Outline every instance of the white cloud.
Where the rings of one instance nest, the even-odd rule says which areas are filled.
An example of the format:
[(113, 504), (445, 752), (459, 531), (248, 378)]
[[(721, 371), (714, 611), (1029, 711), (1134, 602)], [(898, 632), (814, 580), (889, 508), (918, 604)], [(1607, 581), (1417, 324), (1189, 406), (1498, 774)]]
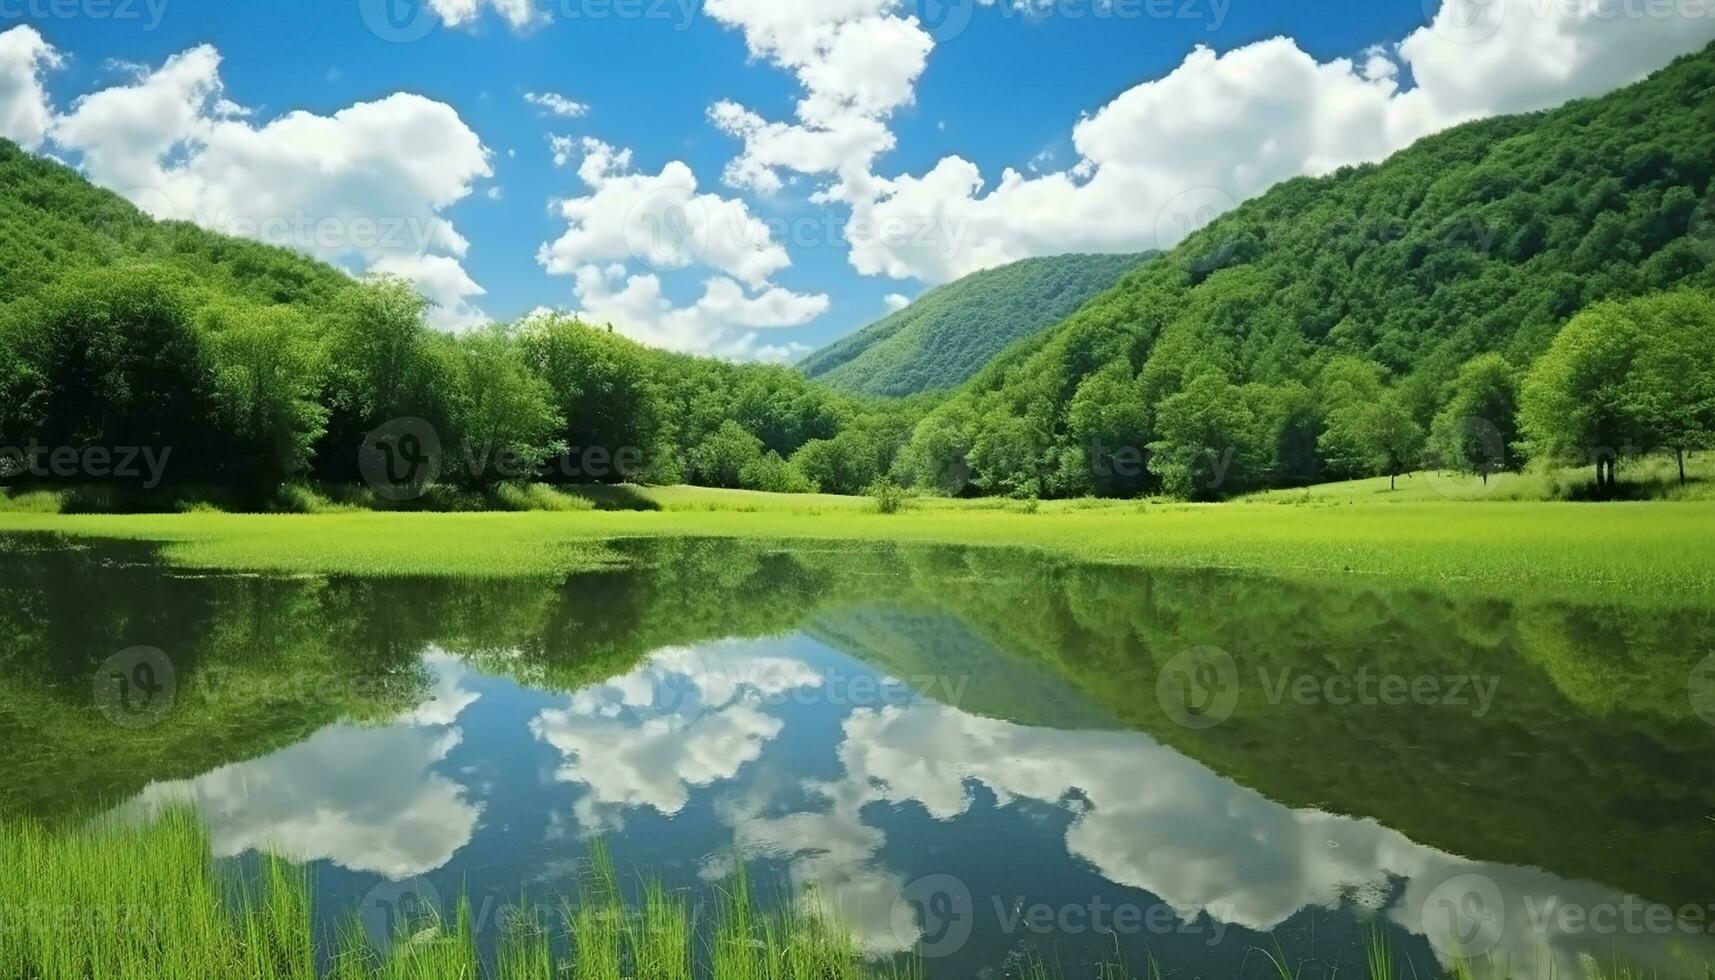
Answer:
[[(906, 103), (932, 42), (913, 18), (901, 18), (888, 0), (835, 0), (778, 6), (762, 0), (710, 0), (710, 14), (744, 31), (752, 53), (793, 72), (805, 91), (796, 123), (772, 123), (732, 103), (719, 103), (710, 119), (744, 144), (725, 176), (735, 186), (774, 192), (794, 173), (827, 179), (816, 200), (850, 203), (851, 263), (863, 274), (939, 282), (1032, 255), (1169, 247), (1220, 212), (1287, 178), (1380, 159), (1428, 133), (1488, 115), (1537, 109), (1613, 89), (1715, 39), (1715, 20), (1685, 5), (1616, 4), (1610, 0), (1446, 0), (1431, 23), (1395, 44), (1366, 49), (1358, 58), (1319, 62), (1288, 38), (1272, 38), (1221, 54), (1198, 47), (1172, 73), (1129, 89), (1075, 125), (1071, 139), (1078, 158), (1057, 172), (1041, 157), (1029, 162), (1031, 174), (1008, 168), (991, 184), (970, 161), (948, 156), (922, 174), (873, 175), (873, 160), (893, 146), (884, 119)], [(851, 69), (890, 50), (887, 69), (873, 78)], [(1401, 88), (1407, 68), (1414, 87)]]
[[(928, 702), (855, 710), (845, 721), (838, 753), (845, 772), (836, 780), (803, 784), (813, 808), (796, 813), (753, 793), (716, 808), (734, 830), (735, 847), (742, 855), (786, 861), (798, 890), (812, 884), (867, 950), (879, 953), (903, 952), (920, 936), (909, 905), (900, 898), (905, 877), (885, 867), (886, 836), (861, 818), (873, 804), (920, 806), (935, 821), (953, 821), (967, 814), (985, 794), (1000, 808), (1025, 800), (1066, 810), (1065, 853), (1111, 882), (1156, 896), (1184, 922), (1206, 915), (1218, 924), (1270, 931), (1306, 909), (1335, 908), (1352, 901), (1369, 904), (1409, 933), (1427, 936), (1438, 951), (1450, 949), (1479, 930), (1507, 929), (1496, 936), (1495, 960), (1518, 964), (1535, 980), (1581, 975), (1586, 956), (1614, 958), (1614, 936), (1562, 928), (1528, 912), (1533, 907), (1621, 907), (1628, 898), (1599, 884), (1564, 880), (1535, 869), (1469, 860), (1423, 845), (1373, 821), (1283, 806), (1138, 733), (1031, 728)], [(1449, 922), (1445, 899), (1436, 886), (1468, 874), (1493, 881), (1506, 904), (1505, 913), (1478, 905), (1478, 917)], [(1669, 965), (1679, 957), (1701, 958), (1662, 936), (1639, 935), (1622, 940), (1627, 962)]]
[(462, 740), (456, 718), (480, 696), (462, 686), (470, 674), (463, 663), (443, 653), (431, 652), (423, 661), (436, 677), (429, 701), (388, 726), (333, 725), (288, 748), (260, 758), (222, 767), (190, 780), (152, 784), (119, 812), (130, 817), (147, 817), (170, 805), (193, 804), (209, 829), (215, 855), (230, 858), (249, 851), (277, 854), (299, 863), (323, 859), (354, 871), (373, 872), (398, 881), (443, 867), (473, 836), (482, 808), (466, 798), (465, 788), (434, 770)]
[[(594, 139), (584, 139), (578, 173), (591, 192), (556, 205), (569, 227), (561, 238), (542, 247), (537, 258), (550, 274), (571, 276), (581, 318), (594, 323), (608, 322), (632, 338), (667, 349), (739, 359), (785, 360), (798, 350), (796, 345), (763, 344), (757, 331), (799, 326), (827, 311), (828, 297), (797, 293), (770, 283), (771, 276), (791, 263), (786, 250), (774, 240), (771, 228), (742, 201), (699, 192), (696, 177), (684, 162), (671, 161), (656, 175), (632, 172), (632, 154)], [(660, 272), (678, 272), (704, 266), (718, 274), (704, 277), (702, 297), (689, 306), (677, 307), (665, 294)], [(569, 163), (570, 141), (551, 137), (557, 163)], [(651, 271), (633, 272), (633, 262)]]
[(741, 154), (726, 168), (725, 181), (736, 187), (772, 194), (783, 186), (782, 169), (809, 174), (838, 174), (841, 180), (829, 199), (847, 200), (868, 192), (866, 176), (875, 157), (893, 147), (894, 138), (881, 121), (900, 107), (913, 103), (915, 86), (935, 42), (914, 17), (900, 16), (898, 0), (809, 0), (785, 4), (772, 0), (709, 0), (704, 10), (719, 22), (743, 31), (750, 54), (794, 73), (804, 92), (792, 123), (770, 122), (731, 101), (718, 102), (709, 112), (716, 125), (745, 144)]
[(788, 657), (758, 656), (743, 652), (752, 644), (713, 644), (696, 649), (669, 648), (653, 654), (634, 670), (573, 694), (564, 708), (543, 710), (530, 724), (531, 732), (565, 756), (557, 778), (589, 787), (576, 809), (581, 825), (590, 832), (618, 826), (627, 808), (647, 807), (669, 817), (682, 811), (694, 790), (734, 778), (782, 730), (783, 722), (763, 710), (763, 698), (821, 683), (821, 677), (801, 661)]
[(574, 101), (556, 93), (550, 92), (528, 92), (523, 97), (526, 103), (563, 118), (578, 118), (587, 114), (590, 108), (587, 104)]
[(884, 297), (884, 304), (889, 313), (897, 312), (906, 308), (911, 302), (910, 298), (898, 293), (893, 293)]
[(419, 293), (434, 304), (428, 315), (429, 322), (434, 327), (450, 332), (461, 332), (489, 322), (488, 315), (471, 303), (471, 298), (486, 295), (486, 290), (475, 282), (456, 259), (440, 255), (390, 255), (381, 257), (372, 267), (373, 272), (398, 276), (410, 281)]
[(14, 141), (27, 150), (35, 150), (41, 145), (52, 123), (53, 113), (42, 83), (43, 72), (60, 66), (62, 59), (56, 50), (34, 29), (28, 26), (19, 26), (0, 34), (0, 137)]
[(448, 27), (461, 27), (475, 24), (486, 9), (492, 9), (514, 30), (522, 32), (539, 26), (548, 20), (547, 14), (537, 8), (535, 0), (428, 0), (429, 6)]
[(577, 157), (580, 151), (580, 144), (577, 139), (566, 136), (551, 134), (547, 137), (554, 165), (558, 167), (564, 167)]
[(587, 323), (612, 323), (616, 330), (638, 341), (665, 349), (739, 360), (783, 361), (802, 351), (801, 345), (765, 343), (758, 331), (799, 326), (827, 311), (828, 296), (798, 294), (779, 287), (769, 287), (751, 296), (731, 278), (716, 276), (705, 281), (702, 296), (689, 306), (676, 306), (664, 295), (660, 278), (653, 274), (626, 275), (622, 266), (584, 265), (575, 271), (574, 290), (580, 305), (576, 315)]
[(121, 193), (157, 217), (190, 220), (214, 230), (287, 246), (356, 271), (392, 271), (406, 275), (442, 304), (442, 316), (467, 319), (480, 316), (461, 304), (482, 291), (459, 266), (468, 244), (442, 212), (472, 193), (474, 182), (491, 175), (488, 150), (451, 107), (416, 95), (397, 94), (342, 109), (329, 116), (293, 111), (258, 125), (246, 110), (226, 99), (219, 71), (222, 58), (213, 47), (201, 46), (179, 54), (133, 82), (86, 94), (53, 126), (52, 141), (75, 154), (92, 181)]
[(696, 177), (684, 162), (671, 161), (656, 175), (631, 172), (631, 153), (593, 139), (584, 139), (579, 175), (593, 193), (561, 202), (558, 210), (571, 226), (559, 240), (542, 248), (541, 261), (551, 274), (568, 274), (588, 263), (637, 260), (661, 271), (676, 271), (700, 262), (757, 287), (791, 262), (784, 248), (775, 242), (767, 224), (752, 215), (744, 201), (699, 192)]

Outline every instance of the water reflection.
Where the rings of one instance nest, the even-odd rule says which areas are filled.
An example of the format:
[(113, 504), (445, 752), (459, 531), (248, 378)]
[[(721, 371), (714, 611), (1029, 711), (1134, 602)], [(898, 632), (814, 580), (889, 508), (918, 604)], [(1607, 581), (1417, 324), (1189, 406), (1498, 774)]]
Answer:
[[(887, 955), (935, 940), (934, 976), (1005, 971), (1027, 947), (1085, 960), (1113, 949), (1114, 937), (1087, 929), (1034, 932), (1023, 917), (1033, 907), (1123, 906), (1162, 914), (1121, 937), (1129, 952), (1212, 975), (1269, 975), (1256, 950), (1277, 945), (1312, 976), (1354, 969), (1361, 923), (1386, 922), (1415, 963), (1483, 953), (1523, 976), (1582, 976), (1588, 959), (1674, 973), (1715, 958), (1706, 926), (1688, 931), (1639, 898), (1705, 910), (1715, 888), (1715, 733), (1689, 710), (1684, 678), (1715, 643), (1711, 609), (1580, 608), (1352, 584), (1287, 583), (1220, 575), (1089, 568), (995, 553), (883, 548), (800, 553), (700, 541), (637, 546), (638, 568), (553, 583), (178, 578), (136, 554), (35, 547), (0, 569), (0, 736), (16, 749), (0, 772), (0, 812), (60, 819), (114, 807), (129, 818), (188, 801), (206, 816), (221, 856), (271, 850), (317, 865), (318, 915), (335, 924), (375, 882), (430, 875), (444, 895), (569, 887), (590, 838), (603, 835), (623, 865), (659, 871), (670, 886), (705, 895), (739, 861), (835, 908), (869, 952)], [(1179, 727), (1156, 699), (1156, 676), (1180, 651), (1207, 644), (1230, 652), (1244, 676), (1377, 674), (1496, 677), (1492, 710), (1478, 714), (1418, 705), (1305, 705), (1248, 691), (1229, 720), (1207, 731)], [(178, 675), (179, 703), (142, 735), (109, 724), (90, 702), (90, 671), (112, 652), (141, 642), (166, 650)], [(958, 881), (963, 906), (921, 891), (942, 875)]]
[(463, 687), (470, 668), (445, 652), (433, 651), (422, 658), (434, 678), (427, 701), (391, 723), (376, 725), (334, 724), (298, 744), (261, 758), (224, 766), (196, 778), (152, 784), (120, 811), (129, 818), (146, 817), (169, 805), (193, 804), (207, 823), (217, 857), (236, 857), (248, 852), (272, 852), (299, 862), (328, 861), (343, 868), (400, 880), (444, 868), (473, 835), (483, 808), (467, 788), (436, 770), (463, 738), (456, 720), (479, 696)]

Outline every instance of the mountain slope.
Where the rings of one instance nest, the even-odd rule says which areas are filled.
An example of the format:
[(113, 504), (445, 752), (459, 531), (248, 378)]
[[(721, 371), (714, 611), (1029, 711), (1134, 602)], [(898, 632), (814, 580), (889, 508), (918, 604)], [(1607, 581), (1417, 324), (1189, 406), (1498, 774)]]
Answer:
[(351, 278), (332, 267), (290, 250), (217, 234), (184, 222), (156, 222), (118, 195), (93, 186), (71, 168), (27, 153), (9, 141), (0, 139), (0, 305), (28, 298), (75, 274), (109, 266), (144, 263), (179, 274), (202, 290), (252, 302), (321, 305), (350, 286)]
[(1006, 351), (924, 422), (909, 452), (924, 483), (968, 464), (976, 490), (1057, 494), (1148, 489), (1148, 485), (1102, 486), (1103, 461), (1086, 459), (1092, 445), (1144, 449), (1164, 438), (1156, 423), (1165, 402), (1211, 374), (1221, 376), (1170, 406), (1184, 423), (1193, 407), (1246, 401), (1222, 423), (1254, 421), (1284, 454), (1290, 437), (1315, 447), (1327, 365), (1339, 354), (1370, 363), (1421, 425), (1435, 413), (1446, 385), (1466, 359), (1499, 351), (1517, 368), (1528, 366), (1569, 318), (1590, 303), (1685, 285), (1715, 287), (1715, 48), (1679, 60), (1645, 81), (1603, 97), (1544, 112), (1478, 121), (1424, 139), (1382, 163), (1286, 182), (1217, 220), (1057, 325)]
[(911, 305), (808, 356), (798, 366), (808, 376), (847, 392), (896, 396), (957, 387), (1010, 344), (1058, 322), (1148, 258), (1144, 255), (1069, 255), (1025, 260), (1000, 268), (979, 272), (933, 290)]

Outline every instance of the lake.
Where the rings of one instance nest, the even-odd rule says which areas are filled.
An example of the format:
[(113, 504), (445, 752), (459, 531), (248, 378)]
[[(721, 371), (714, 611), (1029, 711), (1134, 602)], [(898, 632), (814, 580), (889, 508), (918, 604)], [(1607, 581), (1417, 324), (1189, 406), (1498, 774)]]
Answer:
[(520, 916), (548, 920), (577, 888), (598, 841), (630, 883), (649, 876), (707, 909), (742, 864), (754, 893), (824, 905), (877, 961), (916, 952), (930, 977), (1012, 977), (1034, 955), (1081, 976), (1104, 957), (1170, 977), (1362, 975), (1366, 942), (1384, 941), (1422, 977), (1473, 960), (1516, 976), (1574, 978), (1616, 968), (1702, 974), (1715, 942), (1715, 610), (1503, 601), (1468, 585), (1440, 593), (1363, 579), (1293, 579), (1091, 566), (1009, 552), (897, 547), (780, 547), (699, 540), (621, 543), (630, 564), (554, 582), (212, 576), (161, 566), (145, 547), (0, 537), (0, 734), (12, 748), (0, 770), (0, 816), (48, 820), (133, 819), (188, 804), (208, 823), (219, 859), (240, 876), (267, 850), (311, 866), (316, 921), (329, 935), (354, 914), (381, 944), (401, 910), (469, 898), (485, 945)]

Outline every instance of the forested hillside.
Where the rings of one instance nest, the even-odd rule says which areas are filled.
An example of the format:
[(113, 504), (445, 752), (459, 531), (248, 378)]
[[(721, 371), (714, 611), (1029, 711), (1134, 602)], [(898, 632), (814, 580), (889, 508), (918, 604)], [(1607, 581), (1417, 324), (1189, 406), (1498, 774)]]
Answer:
[(1140, 255), (1067, 255), (1030, 259), (971, 275), (928, 292), (907, 307), (808, 356), (798, 366), (808, 376), (845, 391), (893, 396), (957, 388), (1008, 345), (1056, 324), (1150, 256)]
[[(661, 352), (566, 317), (536, 317), (453, 336), (427, 327), (425, 301), (400, 280), (360, 280), (291, 252), (150, 219), (61, 166), (0, 143), (0, 484), (19, 486), (115, 482), (111, 459), (141, 449), (159, 454), (158, 479), (274, 498), (290, 484), (349, 485), (364, 477), (360, 454), (401, 418), (425, 423), (441, 453), (427, 490), (473, 506), (518, 500), (502, 490), (529, 482), (680, 482), (763, 490), (857, 493), (896, 482), (930, 492), (1032, 496), (1167, 494), (1210, 499), (1260, 487), (1406, 472), (1424, 465), (1487, 473), (1527, 462), (1596, 464), (1598, 490), (1617, 481), (1615, 462), (1651, 449), (1683, 453), (1715, 445), (1715, 48), (1624, 91), (1545, 113), (1473, 123), (1424, 140), (1381, 164), (1282, 184), (1137, 268), (1057, 325), (1016, 342), (953, 394), (894, 399), (844, 393), (788, 367), (734, 364)], [(941, 289), (869, 333), (814, 358), (808, 369), (852, 387), (907, 391), (968, 369), (996, 339), (1140, 258), (1070, 257), (998, 270)]]
[[(1441, 446), (1458, 441), (1457, 418), (1444, 417), (1466, 363), (1487, 352), (1503, 359), (1469, 375), (1462, 394), (1476, 399), (1489, 381), (1500, 404), (1568, 320), (1592, 303), (1677, 287), (1714, 286), (1715, 53), (1707, 49), (1626, 90), (1541, 113), (1476, 122), (1425, 139), (1383, 163), (1285, 183), (1219, 219), (1050, 330), (1009, 350), (918, 428), (901, 470), (922, 483), (970, 480), (982, 491), (1053, 495), (1166, 488), (1186, 495), (1214, 495), (1256, 486), (1392, 471), (1417, 463), (1442, 414)], [(1512, 418), (1482, 418), (1506, 463), (1516, 457)], [(1611, 430), (1603, 439), (1644, 439), (1653, 433)]]
[[(456, 495), (537, 477), (552, 482), (680, 481), (778, 490), (861, 489), (883, 472), (921, 410), (906, 402), (869, 405), (835, 393), (787, 367), (735, 364), (662, 352), (560, 316), (448, 335), (426, 326), (426, 302), (398, 280), (361, 280), (294, 252), (211, 233), (186, 223), (156, 223), (118, 196), (91, 186), (74, 171), (0, 141), (0, 482), (12, 486), (123, 481), (112, 461), (141, 448), (164, 460), (163, 483), (215, 484), (260, 497), (291, 481), (356, 482), (364, 439), (391, 419), (418, 418), (431, 424), (444, 451), (439, 482)], [(56, 448), (69, 452), (63, 468), (48, 460)], [(785, 460), (808, 449), (797, 467)]]

